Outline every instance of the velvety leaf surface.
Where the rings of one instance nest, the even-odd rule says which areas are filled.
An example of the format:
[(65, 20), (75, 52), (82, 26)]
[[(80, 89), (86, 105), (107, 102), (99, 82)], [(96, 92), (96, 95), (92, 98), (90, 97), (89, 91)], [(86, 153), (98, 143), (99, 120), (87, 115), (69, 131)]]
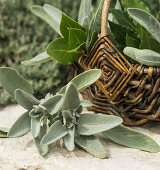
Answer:
[(124, 121), (119, 117), (110, 115), (96, 114), (89, 114), (85, 113), (87, 114), (81, 114), (78, 122), (78, 129), (77, 129), (80, 134), (83, 135), (91, 135), (99, 133), (113, 128), (121, 124)]
[(103, 135), (109, 138), (115, 142), (121, 145), (123, 145), (129, 147), (146, 151), (151, 152), (158, 152), (160, 149), (160, 147), (153, 139), (146, 135), (139, 132), (133, 130), (122, 125), (120, 125), (110, 130), (103, 132)]
[(33, 109), (33, 105), (38, 105), (40, 103), (39, 100), (38, 100), (32, 95), (31, 95), (20, 89), (16, 89), (18, 90), (15, 90), (15, 94), (14, 92), (15, 98), (18, 103), (19, 104), (26, 109), (29, 110)]
[(75, 147), (74, 141), (75, 133), (75, 127), (71, 127), (73, 128), (69, 129), (68, 134), (63, 137), (63, 140), (66, 147), (68, 151), (73, 151)]
[(0, 70), (0, 81), (2, 85), (6, 90), (9, 94), (13, 96), (14, 95), (14, 91), (17, 89), (21, 89), (27, 92), (28, 93), (33, 94), (33, 89), (31, 85), (20, 75), (13, 69), (8, 67), (1, 67)]
[(86, 18), (87, 17), (89, 21), (90, 19), (90, 14), (92, 3), (92, 1), (90, 0), (82, 0), (81, 3), (79, 11), (78, 19), (78, 23), (81, 25), (83, 25), (84, 21)]
[(98, 158), (103, 159), (103, 158), (107, 158), (108, 155), (100, 141), (94, 136), (77, 136), (75, 139), (76, 144), (85, 150), (89, 153)]
[(8, 133), (8, 137), (19, 137), (24, 135), (30, 131), (31, 123), (31, 118), (29, 116), (29, 112), (26, 112), (20, 116), (12, 126), (9, 131)]
[(75, 28), (83, 30), (85, 29), (79, 24), (68, 16), (63, 13), (62, 12), (62, 17), (60, 26), (60, 30), (62, 34), (65, 39), (68, 39), (69, 35), (68, 27), (69, 28)]
[(51, 60), (51, 58), (46, 52), (42, 52), (44, 53), (41, 53), (36, 56), (30, 60), (24, 61), (20, 63), (27, 66), (31, 66), (41, 64), (47, 62)]
[(49, 130), (47, 134), (42, 138), (41, 143), (41, 144), (48, 145), (58, 140), (63, 137), (67, 134), (68, 134), (67, 129), (62, 125), (61, 121), (58, 121), (53, 124), (52, 125)]
[(146, 29), (160, 44), (160, 25), (159, 21), (150, 14), (143, 10), (133, 8), (129, 8), (131, 9), (128, 9), (128, 12), (131, 17)]
[(41, 117), (35, 117), (37, 118), (32, 117), (31, 120), (31, 130), (33, 138), (37, 138), (40, 132), (41, 124), (41, 120), (40, 122)]
[(46, 51), (47, 51), (47, 54), (55, 60), (63, 64), (71, 64), (75, 61), (77, 61), (77, 60), (82, 54), (81, 52), (77, 51), (76, 50), (78, 49), (73, 49), (68, 45), (68, 41), (66, 39), (60, 38), (61, 39), (57, 39), (50, 43)]
[(92, 103), (90, 101), (86, 100), (81, 100), (80, 102), (83, 108), (91, 107), (92, 105)]
[(55, 95), (57, 96), (53, 96), (51, 97), (47, 100), (41, 103), (41, 105), (45, 107), (48, 113), (52, 115), (56, 113), (57, 113), (57, 112), (60, 108), (62, 104), (63, 100), (63, 96), (61, 95)]
[(41, 140), (43, 137), (47, 132), (47, 126), (43, 126), (40, 128), (40, 132), (38, 137), (36, 138), (34, 138), (34, 142), (37, 148), (40, 155), (43, 156), (49, 151), (49, 146), (47, 145), (43, 145), (41, 144)]
[(61, 35), (60, 30), (60, 28), (61, 14), (60, 10), (56, 9), (56, 8), (49, 5), (45, 5), (44, 8), (38, 5), (33, 5), (31, 8), (32, 13), (33, 13), (37, 16), (44, 20), (45, 21), (60, 35)]

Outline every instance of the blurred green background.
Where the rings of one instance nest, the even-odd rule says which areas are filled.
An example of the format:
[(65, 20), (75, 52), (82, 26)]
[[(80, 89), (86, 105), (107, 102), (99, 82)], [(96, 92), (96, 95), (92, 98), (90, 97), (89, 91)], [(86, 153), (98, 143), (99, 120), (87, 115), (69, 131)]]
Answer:
[[(34, 88), (36, 97), (40, 98), (44, 96), (46, 93), (50, 92), (54, 93), (60, 88), (67, 82), (68, 67), (57, 63), (53, 61), (37, 66), (28, 67), (20, 64), (21, 61), (32, 58), (38, 54), (44, 51), (50, 41), (57, 37), (57, 34), (53, 31), (51, 27), (49, 26), (43, 21), (30, 12), (30, 6), (34, 4), (38, 5), (42, 5), (46, 3), (54, 6), (60, 9), (74, 19), (77, 19), (78, 11), (80, 3), (80, 0), (72, 1), (74, 0), (0, 0), (0, 66), (9, 66), (15, 68), (23, 77), (27, 78)], [(14, 102), (14, 99), (4, 90), (0, 86), (0, 105), (2, 105)]]

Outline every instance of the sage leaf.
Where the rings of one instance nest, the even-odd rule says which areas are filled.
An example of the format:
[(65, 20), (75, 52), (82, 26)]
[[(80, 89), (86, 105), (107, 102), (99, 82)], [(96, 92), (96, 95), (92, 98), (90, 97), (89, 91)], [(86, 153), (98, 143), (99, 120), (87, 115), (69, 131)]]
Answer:
[(12, 126), (9, 130), (8, 135), (8, 137), (13, 137), (13, 138), (22, 136), (29, 132), (30, 131), (31, 123), (31, 118), (29, 117), (29, 113), (28, 111), (26, 112), (19, 117)]
[(129, 10), (128, 8), (128, 12), (131, 17), (146, 29), (160, 44), (160, 25), (159, 21), (150, 14), (147, 12), (143, 10), (134, 8), (130, 8)]
[(81, 43), (82, 45), (85, 41), (86, 42), (87, 37), (87, 33), (84, 31), (80, 29), (70, 28), (68, 28), (69, 32), (69, 46), (70, 46), (74, 48), (81, 46)]
[(148, 136), (144, 134), (131, 129), (126, 127), (122, 125), (120, 125), (110, 130), (103, 132), (102, 134), (118, 144), (133, 148), (142, 150), (150, 152), (158, 152), (160, 150), (160, 146), (151, 138)]
[(71, 82), (69, 83), (68, 84), (66, 88), (66, 91), (64, 97), (64, 99), (62, 107), (63, 110), (69, 110), (67, 109), (73, 110), (77, 108), (78, 106), (79, 108), (80, 102), (79, 96), (76, 86)]
[(31, 130), (33, 138), (37, 138), (40, 132), (41, 126), (41, 120), (40, 122), (41, 117), (32, 117), (31, 120)]
[(91, 107), (92, 105), (92, 103), (90, 101), (86, 100), (81, 100), (80, 102), (83, 108)]
[(58, 140), (63, 137), (67, 134), (68, 134), (67, 129), (62, 125), (61, 121), (58, 121), (53, 124), (52, 125), (46, 135), (42, 138), (41, 142), (42, 146), (44, 143), (44, 145), (48, 145)]
[(1, 67), (0, 70), (0, 82), (2, 85), (6, 90), (9, 94), (13, 96), (14, 95), (14, 91), (17, 89), (21, 89), (27, 92), (28, 93), (33, 94), (33, 89), (31, 85), (21, 76), (13, 69), (8, 67)]
[(61, 95), (57, 95), (50, 97), (50, 98), (40, 104), (41, 105), (46, 108), (46, 111), (51, 115), (55, 114), (56, 113), (57, 113), (61, 106), (63, 101), (63, 96)]
[(20, 89), (16, 89), (18, 90), (15, 90), (15, 94), (14, 92), (15, 98), (18, 103), (19, 104), (24, 108), (28, 110), (29, 110), (33, 109), (33, 105), (38, 105), (40, 103), (39, 100), (38, 100), (33, 96)]
[(92, 1), (90, 0), (82, 0), (81, 3), (78, 16), (78, 23), (83, 26), (84, 21), (87, 17), (87, 20), (90, 20), (90, 14), (92, 3)]
[[(80, 48), (81, 47), (76, 47), (78, 48), (74, 49), (68, 45), (68, 41), (66, 39), (60, 38), (58, 39), (57, 39), (51, 42), (48, 47), (46, 51), (48, 55), (58, 62), (62, 64), (71, 64), (76, 61), (77, 61), (77, 60), (82, 54), (82, 53), (76, 50)], [(82, 45), (84, 45), (83, 43)]]
[(75, 126), (73, 126), (70, 130), (69, 128), (68, 134), (63, 137), (63, 140), (66, 147), (68, 151), (73, 151), (75, 147), (74, 141), (75, 133)]
[(65, 39), (68, 39), (69, 35), (69, 31), (68, 28), (75, 28), (83, 30), (85, 29), (79, 24), (68, 16), (63, 13), (62, 12), (62, 17), (60, 25), (60, 30), (62, 34)]
[(132, 30), (136, 30), (135, 26), (132, 19), (128, 16), (127, 12), (123, 11), (119, 9), (111, 9), (111, 11), (113, 15), (120, 25), (126, 26), (127, 27), (131, 29)]
[(125, 47), (123, 51), (124, 54), (131, 58), (131, 59), (136, 60), (135, 53), (134, 54), (135, 50), (139, 50), (139, 49), (132, 47)]
[(75, 143), (82, 148), (92, 155), (96, 157), (101, 159), (109, 157), (108, 156), (108, 155), (106, 151), (100, 141), (94, 136), (77, 136), (75, 139)]
[(27, 66), (31, 66), (41, 64), (47, 62), (51, 60), (51, 58), (46, 52), (42, 52), (44, 53), (41, 53), (36, 56), (30, 60), (27, 60), (20, 63)]
[(60, 30), (61, 13), (62, 12), (58, 9), (52, 6), (46, 4), (46, 5), (43, 6), (45, 7), (42, 7), (38, 5), (33, 5), (31, 8), (31, 12), (45, 21), (60, 35), (61, 35)]
[(37, 148), (40, 155), (43, 156), (46, 154), (47, 154), (47, 153), (49, 150), (49, 146), (47, 145), (43, 145), (41, 144), (41, 140), (43, 137), (47, 132), (47, 127), (48, 126), (44, 125), (40, 128), (40, 132), (37, 138), (34, 138), (34, 142)]
[(72, 115), (70, 110), (63, 110), (62, 112), (63, 118), (63, 122), (65, 126), (66, 124), (66, 123), (71, 121), (72, 119)]
[(9, 130), (9, 128), (0, 127), (0, 138), (7, 138), (7, 134)]
[(95, 30), (92, 34), (91, 39), (89, 43), (87, 52), (89, 53), (97, 40), (98, 40), (98, 34)]
[(121, 124), (124, 121), (119, 117), (111, 115), (95, 114), (89, 114), (85, 113), (87, 114), (81, 114), (79, 119), (78, 122), (78, 126), (77, 131), (78, 129), (79, 134), (84, 135), (91, 135), (99, 133), (113, 128)]

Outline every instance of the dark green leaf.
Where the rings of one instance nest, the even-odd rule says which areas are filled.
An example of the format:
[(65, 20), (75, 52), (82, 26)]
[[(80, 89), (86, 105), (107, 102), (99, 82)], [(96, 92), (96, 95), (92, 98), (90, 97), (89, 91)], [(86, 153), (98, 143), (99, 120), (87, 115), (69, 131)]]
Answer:
[(41, 64), (47, 62), (51, 60), (51, 57), (45, 52), (39, 54), (38, 55), (30, 60), (24, 61), (20, 63), (27, 66), (31, 66)]
[(90, 20), (90, 14), (92, 2), (92, 0), (81, 0), (81, 3), (79, 11), (78, 19), (78, 23), (83, 26), (84, 20), (87, 18), (85, 17), (89, 18), (86, 20)]
[(75, 28), (83, 30), (85, 29), (79, 24), (68, 16), (63, 13), (62, 12), (62, 17), (60, 26), (60, 30), (62, 34), (65, 39), (68, 39), (69, 35), (68, 27), (69, 28)]
[(132, 47), (139, 48), (140, 42), (137, 40), (129, 36), (128, 35), (127, 33), (126, 38), (126, 45), (130, 47)]
[(75, 61), (77, 61), (77, 60), (82, 54), (82, 53), (76, 50), (79, 48), (81, 47), (79, 47), (76, 49), (72, 49), (68, 44), (68, 41), (66, 39), (60, 38), (61, 39), (57, 39), (50, 43), (47, 49), (47, 54), (55, 60), (63, 64), (71, 64)]
[(38, 100), (33, 96), (20, 89), (16, 89), (18, 90), (15, 90), (15, 94), (14, 92), (15, 98), (18, 103), (19, 104), (26, 109), (29, 110), (33, 109), (33, 105), (38, 105), (40, 103), (39, 100)]
[(24, 135), (30, 131), (31, 123), (31, 118), (29, 116), (29, 112), (26, 112), (20, 116), (12, 126), (9, 131), (8, 133), (8, 137), (19, 137)]
[(1, 67), (0, 70), (0, 81), (2, 85), (6, 90), (9, 94), (13, 96), (14, 95), (14, 91), (17, 89), (21, 89), (27, 92), (28, 93), (33, 94), (33, 89), (29, 83), (21, 76), (13, 69), (8, 67)]
[(128, 9), (128, 12), (131, 17), (146, 29), (160, 44), (160, 25), (159, 21), (150, 14), (143, 10), (133, 8), (129, 8), (131, 9)]
[(119, 24), (127, 27), (130, 28), (130, 29), (135, 31), (136, 29), (132, 19), (128, 16), (127, 12), (121, 11), (123, 10), (115, 9), (111, 9), (111, 11), (115, 18), (118, 22)]
[(93, 46), (98, 39), (98, 34), (95, 30), (92, 34), (91, 39), (88, 46), (88, 51), (87, 49), (88, 53), (91, 51), (91, 50)]
[(77, 136), (75, 139), (76, 144), (78, 145), (85, 150), (94, 156), (101, 159), (103, 158), (107, 158), (108, 155), (100, 141), (94, 136)]
[(40, 122), (41, 117), (32, 117), (31, 120), (31, 130), (33, 138), (37, 138), (40, 132), (41, 124), (41, 120)]
[(158, 152), (160, 150), (160, 146), (152, 139), (148, 136), (141, 133), (133, 130), (122, 125), (120, 125), (110, 130), (103, 132), (103, 135), (109, 138), (115, 142), (121, 145), (123, 145), (129, 147), (146, 151), (153, 152)]
[(41, 103), (42, 106), (45, 107), (47, 112), (51, 115), (55, 114), (56, 113), (57, 113), (61, 106), (63, 101), (63, 96), (61, 95), (57, 95), (53, 96)]
[(87, 114), (81, 114), (78, 122), (78, 132), (82, 135), (91, 135), (99, 133), (113, 128), (121, 124), (124, 121), (119, 117), (110, 115), (96, 114), (89, 114), (85, 113)]
[(58, 121), (53, 124), (52, 125), (46, 135), (42, 138), (41, 143), (41, 144), (48, 145), (58, 140), (68, 134), (67, 129), (62, 125), (61, 121)]

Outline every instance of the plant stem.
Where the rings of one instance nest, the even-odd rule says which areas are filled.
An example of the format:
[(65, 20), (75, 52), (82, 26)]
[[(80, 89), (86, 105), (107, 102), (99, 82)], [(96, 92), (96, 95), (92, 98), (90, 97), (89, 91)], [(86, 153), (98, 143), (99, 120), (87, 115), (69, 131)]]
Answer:
[(102, 11), (101, 26), (101, 36), (105, 36), (107, 33), (108, 18), (110, 4), (111, 2), (111, 0), (104, 0), (104, 3)]

